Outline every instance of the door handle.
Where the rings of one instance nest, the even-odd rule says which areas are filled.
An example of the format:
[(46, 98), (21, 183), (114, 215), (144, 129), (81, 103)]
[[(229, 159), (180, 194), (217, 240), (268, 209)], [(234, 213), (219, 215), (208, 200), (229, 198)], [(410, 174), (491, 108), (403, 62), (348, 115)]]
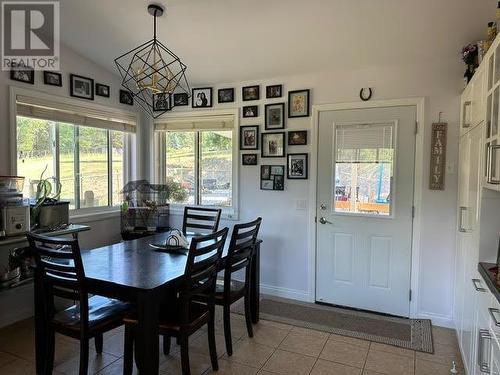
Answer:
[(472, 105), (472, 102), (470, 101), (466, 101), (463, 105), (464, 110), (463, 111), (463, 116), (462, 127), (464, 128), (468, 128), (472, 125), (471, 124), (468, 117), (470, 117), (470, 112), (469, 112)]
[[(489, 364), (491, 355), (491, 341), (492, 337), (489, 330), (480, 329), (478, 337), (478, 365), (481, 372), (488, 374), (492, 373), (491, 372)], [(487, 349), (486, 356), (484, 352), (485, 346), (485, 342), (488, 341)]]
[(500, 313), (500, 310), (499, 310), (495, 308), (489, 308), (488, 310), (491, 317), (495, 325), (495, 326), (500, 327), (500, 322), (498, 322), (497, 317), (496, 319), (495, 313)]
[(320, 217), (319, 222), (322, 224), (332, 224), (334, 223), (327, 220), (323, 217)]
[(481, 281), (478, 279), (472, 279), (472, 282), (476, 291), (482, 292), (486, 292), (486, 289), (481, 286)]
[(467, 211), (467, 207), (465, 207), (461, 206), (460, 208), (459, 206), (459, 226), (458, 231), (464, 233), (468, 231), (463, 227), (463, 213)]

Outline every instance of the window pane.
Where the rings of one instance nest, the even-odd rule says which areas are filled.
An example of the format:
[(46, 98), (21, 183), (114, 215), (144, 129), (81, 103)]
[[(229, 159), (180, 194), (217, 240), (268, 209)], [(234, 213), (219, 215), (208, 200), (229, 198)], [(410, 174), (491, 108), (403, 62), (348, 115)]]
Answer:
[(80, 183), (80, 208), (91, 207), (108, 206), (108, 162), (107, 131), (101, 129), (86, 127), (79, 127), (79, 153), (80, 169), (79, 173)]
[(60, 173), (60, 181), (62, 186), (61, 195), (61, 199), (65, 200), (70, 202), (70, 208), (72, 209), (76, 208), (75, 195), (75, 162), (74, 158), (75, 154), (75, 126), (70, 124), (65, 124), (59, 123), (59, 141), (60, 163), (59, 167)]
[(17, 175), (25, 177), (25, 184), (23, 193), (25, 197), (35, 197), (38, 182), (45, 168), (46, 170), (42, 178), (55, 177), (55, 144), (54, 140), (55, 132), (55, 123), (50, 121), (17, 116)]
[(334, 208), (336, 212), (376, 215), (390, 215), (392, 211), (391, 188), (393, 176), (394, 150), (394, 124), (372, 124), (370, 125), (342, 125), (336, 127), (335, 136), (336, 152), (335, 175)]
[(123, 157), (124, 133), (115, 131), (110, 131), (111, 140), (112, 148), (112, 205), (116, 205), (120, 204), (121, 200), (121, 196), (120, 191), (122, 190), (124, 182), (123, 179)]
[(195, 204), (195, 193), (196, 183), (195, 178), (196, 174), (195, 169), (195, 132), (166, 132), (166, 171), (167, 183), (169, 186), (171, 203), (182, 203)]
[(201, 141), (201, 154), (200, 159), (201, 181), (201, 205), (212, 206), (228, 207), (232, 205), (232, 131), (206, 131), (200, 133)]

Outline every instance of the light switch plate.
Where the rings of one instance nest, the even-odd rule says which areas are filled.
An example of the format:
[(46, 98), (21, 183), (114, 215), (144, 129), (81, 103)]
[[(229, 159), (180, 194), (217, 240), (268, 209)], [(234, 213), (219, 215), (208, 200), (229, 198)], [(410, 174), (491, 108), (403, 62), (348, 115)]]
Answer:
[(307, 208), (307, 200), (303, 199), (299, 199), (295, 200), (295, 206), (296, 210), (306, 210)]

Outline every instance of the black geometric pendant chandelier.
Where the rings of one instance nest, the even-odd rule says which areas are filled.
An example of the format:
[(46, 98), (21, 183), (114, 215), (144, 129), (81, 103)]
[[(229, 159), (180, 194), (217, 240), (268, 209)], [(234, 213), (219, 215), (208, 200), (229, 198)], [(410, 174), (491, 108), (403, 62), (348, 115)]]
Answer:
[(122, 79), (122, 85), (133, 97), (145, 111), (155, 118), (171, 110), (175, 105), (173, 98), (174, 94), (180, 94), (183, 98), (180, 102), (185, 103), (190, 96), (190, 90), (185, 73), (187, 68), (176, 55), (156, 38), (156, 20), (162, 15), (164, 10), (160, 5), (148, 5), (148, 11), (153, 17), (154, 34), (153, 39), (116, 58), (115, 62)]

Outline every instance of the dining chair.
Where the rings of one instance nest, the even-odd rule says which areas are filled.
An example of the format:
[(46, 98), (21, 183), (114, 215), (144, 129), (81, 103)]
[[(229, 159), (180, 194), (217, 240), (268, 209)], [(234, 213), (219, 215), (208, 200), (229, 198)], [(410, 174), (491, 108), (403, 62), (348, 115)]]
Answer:
[[(43, 296), (44, 306), (39, 310), (44, 312), (45, 331), (47, 332), (45, 351), (46, 366), (44, 373), (52, 374), (55, 350), (55, 332), (80, 340), (80, 352), (79, 375), (86, 375), (88, 371), (89, 349), (89, 340), (94, 338), (96, 353), (102, 353), (103, 347), (103, 333), (109, 331), (122, 325), (124, 316), (130, 309), (129, 304), (99, 296), (89, 297), (86, 287), (84, 270), (78, 240), (74, 239), (55, 238), (29, 233), (27, 237), (35, 259), (35, 288)], [(71, 306), (62, 311), (57, 312), (54, 305), (54, 296), (71, 301)]]
[[(225, 262), (224, 274), (223, 278), (217, 280), (215, 298), (215, 303), (223, 307), (223, 321), (227, 355), (232, 356), (232, 343), (230, 317), (230, 305), (244, 297), (244, 307), (247, 330), (249, 337), (253, 337), (253, 333), (250, 304), (251, 268), (255, 245), (262, 220), (259, 216), (255, 221), (235, 225), (232, 234), (227, 256)], [(245, 278), (244, 282), (233, 280), (232, 275), (245, 267)]]
[[(163, 336), (164, 354), (170, 354), (171, 337), (175, 337), (180, 346), (182, 375), (190, 375), (188, 342), (190, 336), (204, 326), (208, 325), (208, 342), (212, 367), (214, 371), (218, 371), (218, 366), (215, 337), (215, 289), (218, 270), (228, 231), (228, 227), (214, 233), (193, 238), (187, 255), (187, 260), (184, 275), (178, 289), (178, 297), (174, 309), (169, 309), (160, 313), (159, 334)], [(137, 319), (133, 316), (126, 316), (125, 321), (124, 368), (123, 375), (131, 375), (133, 371), (133, 359), (134, 331), (138, 323)], [(207, 296), (205, 303), (196, 301), (201, 296)]]
[(221, 209), (198, 207), (190, 207), (186, 206), (184, 209), (183, 225), (182, 230), (184, 234), (189, 232), (205, 234), (203, 233), (212, 233), (217, 231), (219, 225), (221, 213)]

